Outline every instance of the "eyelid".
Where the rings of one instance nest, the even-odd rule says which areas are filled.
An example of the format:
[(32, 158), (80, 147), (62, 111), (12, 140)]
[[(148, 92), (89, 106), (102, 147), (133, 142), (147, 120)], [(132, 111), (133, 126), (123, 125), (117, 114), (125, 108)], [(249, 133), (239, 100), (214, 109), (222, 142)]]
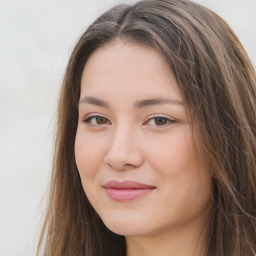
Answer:
[[(109, 120), (105, 117), (102, 115), (98, 113), (90, 113), (92, 114), (88, 114), (81, 120), (88, 125), (95, 126), (101, 126), (111, 124)], [(93, 124), (89, 122), (94, 118), (98, 118), (96, 117), (103, 118), (107, 121), (108, 124)]]
[(178, 121), (176, 120), (173, 118), (172, 118), (169, 116), (158, 114), (156, 114), (153, 116), (148, 117), (146, 121), (142, 124), (145, 125), (145, 124), (148, 125), (149, 121), (150, 121), (157, 118), (162, 118), (167, 120), (167, 123), (163, 125), (150, 125), (152, 126), (159, 127), (159, 128), (168, 126), (169, 125)]
[[(156, 114), (149, 116), (146, 120), (142, 125), (147, 125), (160, 128), (163, 128), (167, 126), (176, 122), (177, 122), (177, 120), (169, 116), (167, 116), (163, 114)], [(97, 113), (92, 113), (88, 114), (81, 120), (88, 125), (95, 126), (102, 126), (111, 124), (111, 123), (104, 115)], [(161, 118), (166, 120), (166, 124), (159, 125), (155, 124), (155, 125), (148, 123), (152, 120), (157, 119), (157, 118)], [(106, 123), (99, 124), (95, 123), (93, 125), (90, 121), (94, 118), (102, 118), (106, 120)]]

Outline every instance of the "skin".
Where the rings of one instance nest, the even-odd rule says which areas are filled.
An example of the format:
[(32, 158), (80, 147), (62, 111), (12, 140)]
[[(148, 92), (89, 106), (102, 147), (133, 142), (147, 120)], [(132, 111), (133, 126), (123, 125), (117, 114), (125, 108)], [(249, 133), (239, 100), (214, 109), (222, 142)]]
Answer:
[[(117, 40), (98, 49), (90, 56), (84, 68), (81, 83), (81, 94), (79, 106), (79, 116), (75, 147), (75, 157), (84, 190), (90, 202), (108, 228), (117, 234), (124, 235), (126, 239), (128, 256), (159, 255), (203, 255), (205, 239), (203, 231), (207, 226), (211, 188), (211, 179), (204, 156), (200, 148), (200, 138), (195, 125), (193, 137), (197, 145), (197, 154), (192, 139), (191, 125), (175, 78), (169, 67), (158, 52), (151, 48)], [(151, 192), (134, 200), (121, 202), (111, 199), (107, 194), (103, 184), (111, 180), (131, 180), (150, 185), (156, 187)], [(146, 99), (166, 99), (161, 102), (152, 101), (144, 103)]]

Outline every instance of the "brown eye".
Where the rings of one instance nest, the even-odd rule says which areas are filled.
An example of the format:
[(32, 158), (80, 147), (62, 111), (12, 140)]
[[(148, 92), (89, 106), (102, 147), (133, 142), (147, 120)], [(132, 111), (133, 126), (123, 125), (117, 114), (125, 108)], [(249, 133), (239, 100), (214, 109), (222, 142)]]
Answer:
[(109, 122), (105, 117), (101, 116), (92, 116), (87, 118), (83, 121), (89, 125), (100, 125), (109, 124)]
[(175, 121), (165, 117), (162, 117), (158, 116), (160, 117), (155, 117), (150, 119), (147, 123), (149, 124), (147, 125), (156, 126), (163, 126), (174, 123)]
[(155, 123), (157, 126), (161, 126), (167, 124), (168, 120), (165, 118), (161, 117), (157, 117), (156, 119), (155, 117)]
[(98, 116), (96, 117), (95, 117), (97, 125), (98, 124), (106, 124), (107, 123), (107, 119), (103, 117), (99, 116)]

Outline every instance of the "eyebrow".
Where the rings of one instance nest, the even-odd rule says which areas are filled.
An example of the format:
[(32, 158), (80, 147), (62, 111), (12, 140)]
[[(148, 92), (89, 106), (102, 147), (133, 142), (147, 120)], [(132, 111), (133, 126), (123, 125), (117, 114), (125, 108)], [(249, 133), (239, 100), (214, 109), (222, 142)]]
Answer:
[[(182, 101), (174, 99), (166, 98), (149, 98), (151, 99), (140, 100), (135, 102), (135, 108), (142, 108), (154, 105), (165, 104), (183, 105)], [(110, 105), (105, 101), (104, 100), (89, 96), (80, 99), (79, 104), (84, 103), (86, 103), (102, 107), (109, 108), (110, 108)]]
[(140, 108), (147, 107), (152, 105), (167, 104), (183, 105), (182, 101), (174, 99), (166, 98), (153, 98), (151, 99), (147, 99), (139, 101), (137, 101), (135, 102), (135, 106), (136, 108)]
[(86, 103), (102, 107), (108, 108), (111, 106), (108, 103), (103, 100), (96, 98), (88, 96), (89, 97), (85, 97), (81, 99), (80, 99), (78, 104), (85, 103)]

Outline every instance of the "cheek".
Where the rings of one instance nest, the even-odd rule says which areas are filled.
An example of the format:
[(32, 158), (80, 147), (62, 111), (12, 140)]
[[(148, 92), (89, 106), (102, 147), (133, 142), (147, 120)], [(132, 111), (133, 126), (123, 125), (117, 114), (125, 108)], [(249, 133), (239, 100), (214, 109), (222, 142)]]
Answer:
[(161, 175), (172, 176), (179, 176), (183, 174), (189, 166), (192, 167), (191, 165), (194, 161), (193, 151), (192, 146), (190, 134), (189, 130), (183, 129), (186, 131), (173, 131), (170, 136), (166, 136), (160, 139), (156, 140), (152, 140), (151, 145), (147, 145), (148, 151), (148, 158), (151, 162), (154, 167)]
[(78, 129), (75, 142), (75, 157), (78, 170), (81, 180), (84, 191), (87, 197), (95, 209), (97, 207), (99, 198), (98, 197), (99, 189), (98, 182), (97, 178), (103, 162), (104, 154), (104, 148), (98, 145), (105, 145), (99, 141), (95, 141), (94, 137), (87, 134), (86, 135)]
[(96, 173), (102, 163), (103, 152), (102, 147), (99, 147), (98, 143), (96, 143), (92, 136), (86, 136), (81, 132), (80, 132), (78, 127), (78, 129), (75, 142), (75, 155), (76, 163), (83, 183), (85, 179), (86, 178), (93, 177)]
[(155, 144), (154, 146), (148, 147), (151, 150), (149, 154), (157, 157), (151, 157), (151, 164), (157, 172), (160, 178), (160, 182), (165, 194), (164, 200), (166, 200), (178, 209), (184, 212), (184, 208), (190, 211), (197, 211), (203, 207), (209, 200), (211, 187), (211, 177), (207, 167), (204, 163), (204, 159), (203, 154), (199, 151), (197, 154), (191, 138), (190, 130), (185, 130), (181, 131), (173, 132), (172, 136), (171, 136), (160, 143)]

